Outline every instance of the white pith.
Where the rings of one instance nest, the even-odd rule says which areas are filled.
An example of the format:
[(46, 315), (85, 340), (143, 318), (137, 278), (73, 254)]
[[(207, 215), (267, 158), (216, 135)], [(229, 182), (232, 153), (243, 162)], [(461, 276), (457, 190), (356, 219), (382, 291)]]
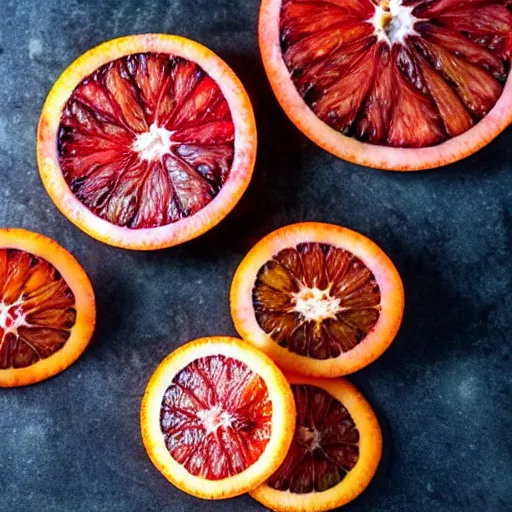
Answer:
[(223, 411), (221, 407), (217, 406), (213, 406), (212, 408), (208, 409), (204, 409), (197, 412), (197, 415), (202, 422), (207, 433), (215, 433), (219, 427), (228, 428), (232, 426), (234, 418), (227, 411)]
[(0, 342), (4, 340), (8, 334), (13, 334), (18, 337), (18, 330), (21, 326), (25, 326), (29, 325), (26, 319), (25, 314), (22, 309), (23, 300), (20, 298), (12, 304), (7, 304), (3, 301), (0, 301), (0, 328), (3, 334)]
[(402, 0), (382, 0), (379, 5), (375, 8), (375, 12), (370, 21), (375, 26), (375, 33), (380, 41), (386, 41), (389, 45), (398, 44), (404, 44), (407, 37), (416, 33), (414, 26), (419, 19), (414, 16), (412, 12), (416, 6), (406, 6), (402, 5)]
[(303, 287), (300, 291), (292, 295), (295, 303), (295, 310), (303, 316), (306, 320), (311, 321), (320, 322), (329, 318), (335, 319), (337, 314), (342, 310), (340, 303), (340, 299), (330, 296), (330, 289), (321, 290), (315, 287), (311, 288), (307, 287)]
[(169, 153), (170, 149), (173, 144), (172, 137), (173, 132), (159, 126), (154, 122), (150, 127), (149, 131), (139, 134), (136, 138), (133, 144), (132, 149), (139, 154), (140, 159), (150, 162), (161, 159), (164, 155)]

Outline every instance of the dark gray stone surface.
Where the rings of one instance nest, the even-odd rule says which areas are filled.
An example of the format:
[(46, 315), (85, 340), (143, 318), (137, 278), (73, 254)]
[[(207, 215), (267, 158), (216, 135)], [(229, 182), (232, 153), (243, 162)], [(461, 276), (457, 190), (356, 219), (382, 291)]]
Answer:
[[(320, 220), (346, 225), (371, 237), (388, 252), (404, 278), (408, 304), (402, 331), (389, 351), (377, 362), (352, 377), (375, 407), (384, 431), (385, 455), (378, 474), (367, 493), (343, 510), (391, 512), (504, 512), (512, 510), (512, 373), (511, 369), (512, 283), (512, 131), (508, 131), (475, 156), (444, 169), (410, 175), (366, 170), (331, 157), (301, 136), (280, 111), (266, 81), (258, 53), (256, 33), (257, 0), (90, 0), (0, 0), (0, 226), (21, 226), (50, 235), (75, 254), (90, 275), (98, 297), (98, 327), (91, 346), (75, 366), (54, 379), (30, 388), (0, 391), (0, 512), (33, 512), (257, 511), (263, 508), (246, 496), (223, 504), (198, 501), (172, 488), (151, 464), (142, 447), (138, 419), (140, 401), (148, 377), (160, 360), (181, 343), (198, 336), (234, 333), (228, 306), (228, 290), (234, 269), (255, 241), (279, 226), (302, 220)], [(218, 52), (238, 73), (252, 97), (258, 120), (260, 148), (254, 180), (238, 207), (222, 224), (196, 241), (158, 253), (136, 253), (110, 248), (86, 236), (60, 215), (43, 190), (35, 163), (35, 129), (44, 98), (61, 71), (85, 50), (111, 37), (138, 32), (179, 33), (200, 41)]]

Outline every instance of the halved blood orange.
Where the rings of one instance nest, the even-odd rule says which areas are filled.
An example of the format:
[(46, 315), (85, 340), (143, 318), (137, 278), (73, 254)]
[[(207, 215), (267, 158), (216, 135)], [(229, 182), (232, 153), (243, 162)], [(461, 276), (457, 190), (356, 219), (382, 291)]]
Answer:
[(65, 249), (47, 237), (20, 229), (0, 229), (0, 387), (12, 387), (33, 384), (53, 376), (67, 368), (82, 354), (89, 342), (95, 326), (95, 299), (89, 279), (80, 265)]
[(512, 123), (512, 79), (510, 72), (512, 49), (512, 1), (503, 0), (261, 0), (259, 39), (263, 61), (272, 87), (284, 110), (301, 131), (324, 149), (346, 160), (371, 167), (394, 170), (416, 170), (437, 167), (462, 159), (485, 145)]
[(399, 274), (391, 261), (377, 245), (363, 235), (339, 226), (319, 223), (300, 223), (281, 228), (262, 239), (246, 256), (235, 273), (231, 289), (231, 310), (236, 329), (244, 339), (266, 353), (285, 370), (316, 377), (334, 377), (354, 372), (373, 362), (387, 349), (397, 334), (402, 319), (404, 304), (404, 290)]
[(212, 337), (192, 341), (169, 355), (159, 366), (149, 381), (141, 406), (141, 426), (143, 441), (150, 458), (163, 475), (181, 490), (198, 497), (209, 499), (223, 499), (246, 493), (259, 485), (272, 475), (284, 460), (293, 437), (296, 415), (293, 394), (285, 377), (269, 358), (241, 340), (228, 337)]
[(87, 52), (68, 67), (53, 87), (45, 103), (39, 123), (37, 153), (40, 172), (45, 187), (55, 204), (68, 219), (94, 238), (112, 245), (133, 249), (156, 249), (179, 244), (202, 234), (222, 220), (232, 209), (248, 186), (253, 170), (256, 151), (256, 127), (251, 105), (243, 86), (230, 68), (210, 50), (195, 42), (178, 36), (149, 34), (129, 36), (107, 42)]
[(290, 376), (298, 414), (295, 435), (287, 457), (275, 474), (265, 483), (249, 494), (269, 509), (279, 512), (323, 512), (339, 507), (353, 500), (363, 492), (373, 478), (381, 458), (382, 450), (382, 436), (378, 421), (370, 405), (355, 387), (345, 379), (329, 380), (308, 379), (303, 377)]

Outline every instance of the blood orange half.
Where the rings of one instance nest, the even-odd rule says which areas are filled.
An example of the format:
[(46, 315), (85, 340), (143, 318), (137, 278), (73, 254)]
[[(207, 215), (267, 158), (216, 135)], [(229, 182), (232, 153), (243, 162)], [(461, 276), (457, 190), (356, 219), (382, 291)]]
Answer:
[(284, 110), (301, 131), (326, 150), (349, 161), (372, 167), (394, 170), (416, 170), (437, 167), (462, 159), (485, 145), (512, 123), (512, 79), (510, 75), (512, 48), (512, 3), (507, 0), (319, 0), (261, 0), (259, 39), (263, 61), (273, 89)]
[(302, 223), (281, 228), (261, 240), (246, 256), (235, 273), (231, 289), (231, 310), (236, 329), (244, 339), (269, 355), (281, 367), (288, 371), (316, 377), (334, 377), (354, 372), (373, 362), (387, 349), (397, 334), (402, 319), (404, 304), (404, 292), (400, 277), (392, 262), (376, 244), (364, 236), (339, 226), (317, 223)]
[(282, 512), (324, 512), (341, 506), (353, 500), (363, 492), (373, 478), (381, 458), (382, 450), (382, 435), (377, 419), (370, 405), (353, 385), (344, 379), (330, 380), (319, 380), (290, 376), (298, 414), (294, 438), (286, 459), (277, 471), (267, 482), (249, 494), (271, 510)]
[(151, 459), (164, 476), (180, 489), (195, 496), (207, 499), (220, 499), (232, 497), (250, 491), (270, 477), (284, 460), (293, 437), (296, 413), (292, 392), (286, 379), (274, 363), (263, 354), (241, 340), (227, 337), (213, 337), (196, 340), (181, 347), (166, 358), (159, 366), (151, 378), (144, 396), (141, 409), (141, 427), (144, 444)]
[(95, 326), (95, 299), (89, 279), (77, 261), (64, 249), (52, 240), (41, 235), (19, 229), (0, 229), (0, 387), (11, 387), (32, 384), (53, 376), (67, 368), (82, 354), (89, 342)]
[(111, 245), (134, 249), (156, 249), (181, 243), (200, 235), (215, 225), (229, 213), (244, 192), (251, 178), (256, 154), (256, 129), (251, 105), (244, 88), (230, 68), (218, 57), (204, 46), (183, 37), (150, 34), (125, 37), (107, 42), (87, 52), (68, 67), (53, 87), (45, 103), (39, 124), (37, 153), (40, 172), (45, 187), (55, 204), (68, 219), (90, 235)]

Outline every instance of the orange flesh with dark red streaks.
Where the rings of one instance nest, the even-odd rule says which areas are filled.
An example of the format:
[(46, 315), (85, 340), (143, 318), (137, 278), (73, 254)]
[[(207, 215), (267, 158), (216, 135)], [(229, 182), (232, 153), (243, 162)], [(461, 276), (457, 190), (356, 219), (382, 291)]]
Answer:
[(267, 386), (261, 377), (253, 372), (242, 362), (222, 355), (205, 357), (195, 360), (178, 373), (163, 397), (160, 421), (161, 429), (171, 456), (192, 474), (210, 480), (221, 480), (238, 474), (254, 464), (264, 451), (271, 437), (272, 402), (269, 397)]
[(345, 250), (327, 244), (303, 243), (297, 246), (282, 250), (260, 269), (253, 290), (253, 302), (256, 318), (261, 328), (278, 344), (297, 354), (321, 360), (335, 358), (357, 346), (374, 327), (380, 317), (380, 289), (374, 275), (361, 260)]
[(68, 185), (77, 198), (96, 215), (116, 225), (136, 229), (163, 226), (193, 215), (212, 201), (228, 178), (234, 154), (234, 127), (229, 107), (218, 85), (195, 63), (166, 54), (141, 53), (123, 57), (101, 67), (77, 86), (67, 103), (62, 115), (58, 139), (58, 150), (61, 169)]
[(359, 460), (359, 432), (351, 416), (345, 407), (336, 399), (324, 390), (315, 386), (303, 384), (293, 384), (292, 389), (297, 407), (297, 423), (294, 439), (285, 461), (268, 482), (269, 486), (277, 490), (300, 494), (325, 491), (339, 484)]
[(280, 21), (280, 36), (283, 58), (298, 91), (317, 117), (336, 130), (364, 142), (394, 147), (409, 147), (416, 148), (434, 146), (466, 132), (493, 108), (503, 92), (505, 82), (509, 74), (512, 51), (512, 2), (508, 0), (389, 0), (283, 0)]
[(25, 368), (49, 357), (62, 348), (68, 340), (76, 321), (75, 298), (72, 291), (57, 270), (49, 263), (43, 259), (23, 251), (12, 249), (0, 249), (0, 369)]

